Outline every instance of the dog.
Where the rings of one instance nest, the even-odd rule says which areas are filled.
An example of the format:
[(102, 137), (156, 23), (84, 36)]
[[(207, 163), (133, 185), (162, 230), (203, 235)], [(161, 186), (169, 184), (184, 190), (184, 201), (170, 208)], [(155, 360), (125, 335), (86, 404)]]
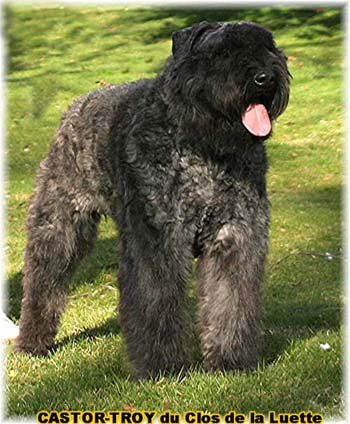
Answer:
[(27, 223), (28, 240), (25, 255), (23, 293), (19, 336), (16, 343), (16, 350), (36, 355), (46, 354), (52, 349), (60, 317), (65, 305), (68, 283), (81, 259), (90, 252), (95, 241), (98, 222), (102, 215), (110, 215), (116, 223), (120, 236), (120, 258), (118, 276), (120, 295), (120, 323), (135, 375), (142, 378), (181, 370), (191, 364), (191, 344), (186, 305), (186, 285), (191, 275), (194, 258), (198, 258), (198, 296), (204, 369), (209, 370), (245, 370), (255, 368), (258, 359), (262, 301), (261, 290), (269, 236), (269, 204), (266, 189), (267, 156), (265, 142), (271, 135), (272, 123), (288, 105), (290, 76), (285, 55), (276, 45), (270, 32), (255, 23), (202, 23), (174, 32), (172, 36), (172, 54), (157, 78), (101, 88), (77, 99), (63, 116), (47, 157), (41, 162), (34, 193), (30, 201)]

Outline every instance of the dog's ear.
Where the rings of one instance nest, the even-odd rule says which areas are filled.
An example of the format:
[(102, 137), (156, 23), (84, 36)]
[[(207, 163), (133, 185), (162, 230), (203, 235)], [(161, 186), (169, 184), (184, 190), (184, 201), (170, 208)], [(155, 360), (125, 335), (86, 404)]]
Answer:
[(175, 56), (178, 51), (182, 48), (183, 48), (189, 39), (192, 33), (193, 29), (191, 27), (176, 31), (172, 34), (172, 52), (174, 56)]
[(177, 52), (181, 50), (187, 49), (189, 51), (191, 50), (196, 42), (201, 36), (205, 32), (213, 26), (206, 21), (204, 21), (194, 26), (176, 31), (172, 35), (172, 52), (175, 57)]

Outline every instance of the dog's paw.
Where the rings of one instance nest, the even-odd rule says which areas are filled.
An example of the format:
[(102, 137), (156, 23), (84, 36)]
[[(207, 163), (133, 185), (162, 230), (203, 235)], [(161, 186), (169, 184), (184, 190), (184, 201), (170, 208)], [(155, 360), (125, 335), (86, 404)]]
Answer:
[(41, 343), (36, 343), (30, 342), (23, 340), (19, 337), (18, 336), (15, 340), (14, 351), (18, 353), (25, 353), (34, 356), (42, 357), (48, 355), (55, 350), (55, 346), (53, 345), (48, 345)]

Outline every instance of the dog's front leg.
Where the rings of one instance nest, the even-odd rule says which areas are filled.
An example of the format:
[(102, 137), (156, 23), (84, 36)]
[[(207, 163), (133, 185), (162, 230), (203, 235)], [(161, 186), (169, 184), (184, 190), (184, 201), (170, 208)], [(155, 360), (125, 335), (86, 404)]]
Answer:
[(202, 329), (202, 340), (205, 369), (250, 369), (256, 366), (259, 343), (261, 312), (261, 283), (264, 272), (264, 264), (267, 247), (267, 224), (257, 231), (244, 221), (241, 220), (224, 225), (207, 245), (200, 260), (199, 271), (200, 317)]
[(185, 259), (184, 248), (175, 253), (163, 252), (158, 243), (144, 229), (142, 233), (142, 240), (136, 238), (137, 234), (133, 236), (122, 234), (122, 252), (119, 270), (120, 298), (120, 305), (119, 309), (121, 327), (126, 340), (129, 356), (135, 371), (135, 375), (140, 378), (157, 376), (161, 373), (176, 372), (189, 366), (190, 358), (186, 313), (186, 283), (191, 271), (191, 258)]

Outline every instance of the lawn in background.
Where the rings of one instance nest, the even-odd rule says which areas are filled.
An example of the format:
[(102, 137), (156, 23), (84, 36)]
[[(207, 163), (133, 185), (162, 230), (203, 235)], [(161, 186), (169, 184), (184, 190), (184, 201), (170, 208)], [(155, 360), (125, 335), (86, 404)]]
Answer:
[[(244, 413), (253, 410), (264, 413), (270, 410), (290, 412), (312, 410), (330, 417), (340, 417), (343, 412), (342, 387), (342, 290), (341, 257), (343, 105), (342, 99), (343, 87), (342, 76), (344, 68), (340, 9), (301, 9), (279, 8), (244, 9), (177, 9), (153, 8), (69, 7), (53, 6), (7, 6), (5, 10), (5, 33), (8, 51), (7, 88), (7, 229), (8, 314), (15, 322), (19, 320), (23, 255), (26, 240), (24, 222), (37, 166), (45, 156), (61, 115), (74, 98), (107, 83), (116, 83), (155, 76), (171, 51), (171, 32), (202, 20), (217, 21), (248, 20), (262, 24), (274, 32), (277, 44), (285, 50), (293, 76), (290, 105), (275, 125), (273, 137), (268, 143), (270, 162), (268, 185), (272, 207), (271, 244), (265, 286), (265, 335), (259, 369), (250, 373), (205, 373), (201, 370), (198, 340), (193, 340), (198, 364), (190, 373), (170, 378), (139, 382), (132, 380), (124, 342), (119, 328), (117, 309), (118, 292), (116, 279), (118, 234), (111, 220), (102, 221), (95, 251), (79, 270), (71, 285), (68, 305), (57, 337), (58, 351), (47, 358), (33, 358), (13, 353), (10, 345), (7, 350), (7, 368), (6, 399), (8, 416), (32, 416), (40, 409), (105, 410), (132, 408), (162, 411), (168, 408), (176, 412), (196, 410), (224, 413), (232, 409)], [(195, 283), (191, 282), (190, 292), (195, 316)], [(330, 350), (323, 350), (320, 344), (330, 344)]]

